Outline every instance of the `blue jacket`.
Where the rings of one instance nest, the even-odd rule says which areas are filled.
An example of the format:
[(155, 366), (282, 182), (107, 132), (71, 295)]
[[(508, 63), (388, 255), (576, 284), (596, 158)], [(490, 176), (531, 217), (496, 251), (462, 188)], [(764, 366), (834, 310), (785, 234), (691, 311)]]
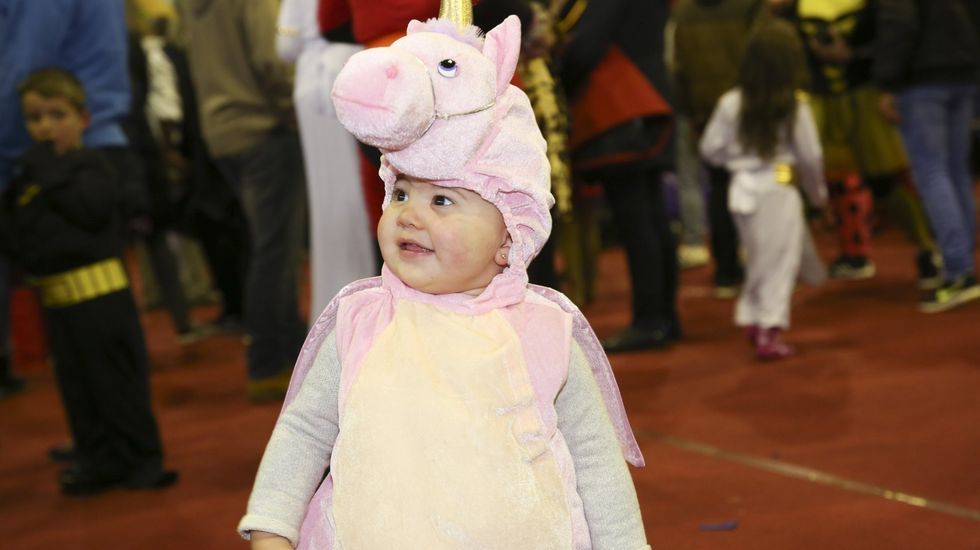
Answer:
[(120, 118), (127, 113), (130, 105), (130, 95), (126, 61), (127, 49), (123, 2), (116, 0), (0, 0), (0, 191), (6, 188), (11, 179), (13, 166), (30, 144), (22, 119), (16, 86), (30, 71), (55, 65), (71, 72), (84, 84), (92, 124), (83, 137), (88, 148), (127, 144), (119, 122)]

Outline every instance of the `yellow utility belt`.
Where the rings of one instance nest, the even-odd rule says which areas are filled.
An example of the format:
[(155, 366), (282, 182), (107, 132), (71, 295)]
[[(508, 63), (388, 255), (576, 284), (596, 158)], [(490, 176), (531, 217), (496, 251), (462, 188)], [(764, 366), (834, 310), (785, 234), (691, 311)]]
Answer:
[(32, 284), (40, 289), (43, 306), (53, 308), (66, 307), (87, 301), (128, 288), (128, 279), (122, 262), (117, 258), (111, 258), (85, 266), (77, 268), (58, 274), (32, 279)]
[(784, 163), (777, 163), (774, 168), (774, 175), (777, 183), (788, 186), (793, 184), (794, 177), (792, 165)]

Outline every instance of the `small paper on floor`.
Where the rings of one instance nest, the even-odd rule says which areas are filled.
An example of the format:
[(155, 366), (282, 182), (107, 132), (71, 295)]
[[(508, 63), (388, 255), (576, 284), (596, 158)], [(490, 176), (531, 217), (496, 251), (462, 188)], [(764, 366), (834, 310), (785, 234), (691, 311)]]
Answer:
[(733, 520), (732, 521), (728, 521), (708, 523), (701, 523), (698, 528), (703, 531), (728, 531), (738, 529), (738, 522)]

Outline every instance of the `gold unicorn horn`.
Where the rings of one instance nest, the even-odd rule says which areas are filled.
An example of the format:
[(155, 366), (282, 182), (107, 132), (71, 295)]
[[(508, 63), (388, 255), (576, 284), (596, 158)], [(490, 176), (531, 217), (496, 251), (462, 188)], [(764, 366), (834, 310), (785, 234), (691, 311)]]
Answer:
[(442, 0), (439, 15), (439, 19), (447, 19), (455, 22), (460, 29), (464, 29), (472, 24), (472, 4), (470, 0)]

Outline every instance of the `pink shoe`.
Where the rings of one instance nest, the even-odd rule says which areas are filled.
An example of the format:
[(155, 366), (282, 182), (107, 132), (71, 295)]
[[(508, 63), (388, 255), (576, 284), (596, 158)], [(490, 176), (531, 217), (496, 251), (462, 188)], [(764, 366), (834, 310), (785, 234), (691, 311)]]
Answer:
[(777, 328), (771, 328), (767, 329), (759, 329), (756, 338), (756, 355), (759, 360), (773, 360), (782, 359), (794, 355), (795, 351), (793, 347), (783, 342), (780, 336), (781, 329)]

